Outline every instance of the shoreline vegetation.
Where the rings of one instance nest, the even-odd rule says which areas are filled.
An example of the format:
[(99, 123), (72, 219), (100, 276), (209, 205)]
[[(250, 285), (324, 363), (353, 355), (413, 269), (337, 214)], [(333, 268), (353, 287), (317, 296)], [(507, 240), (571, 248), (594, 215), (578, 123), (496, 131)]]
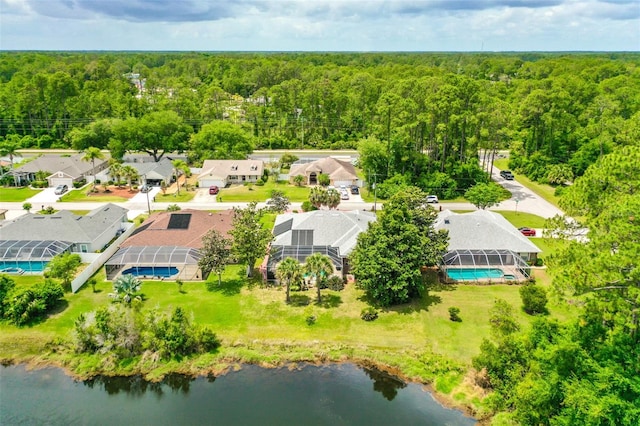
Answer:
[[(222, 287), (208, 282), (185, 283), (179, 291), (171, 282), (143, 281), (141, 310), (156, 309), (165, 313), (180, 305), (195, 324), (209, 327), (220, 338), (221, 346), (212, 352), (180, 358), (163, 359), (151, 351), (129, 358), (118, 359), (108, 354), (83, 354), (75, 352), (71, 343), (74, 324), (79, 315), (111, 304), (108, 294), (111, 285), (100, 272), (95, 291), (85, 286), (77, 294), (68, 294), (63, 306), (42, 322), (30, 326), (16, 327), (6, 323), (0, 324), (0, 364), (25, 364), (30, 368), (58, 367), (76, 380), (85, 380), (97, 375), (114, 376), (141, 376), (150, 381), (160, 381), (166, 374), (175, 373), (196, 376), (211, 374), (219, 375), (239, 369), (245, 363), (271, 368), (297, 368), (301, 364), (352, 363), (356, 365), (373, 367), (406, 381), (423, 385), (444, 406), (459, 410), (478, 420), (488, 419), (490, 415), (483, 402), (485, 391), (475, 384), (471, 358), (478, 353), (482, 337), (488, 335), (487, 311), (498, 296), (519, 305), (518, 285), (461, 285), (444, 288), (433, 283), (422, 297), (409, 303), (380, 311), (377, 321), (365, 322), (359, 318), (360, 311), (367, 306), (361, 291), (349, 284), (343, 291), (323, 290), (323, 305), (316, 305), (313, 294), (303, 291), (292, 293), (292, 304), (285, 304), (283, 289), (241, 278), (243, 266), (233, 265), (224, 270)], [(447, 308), (452, 305), (461, 307), (462, 322), (450, 322)], [(571, 317), (573, 313), (559, 305), (550, 306), (554, 316)], [(549, 285), (543, 270), (536, 270), (539, 285)], [(309, 315), (317, 316), (317, 322), (310, 326), (304, 322)], [(524, 324), (528, 324), (527, 315), (520, 311), (516, 316)], [(32, 280), (26, 280), (17, 286), (29, 286)]]

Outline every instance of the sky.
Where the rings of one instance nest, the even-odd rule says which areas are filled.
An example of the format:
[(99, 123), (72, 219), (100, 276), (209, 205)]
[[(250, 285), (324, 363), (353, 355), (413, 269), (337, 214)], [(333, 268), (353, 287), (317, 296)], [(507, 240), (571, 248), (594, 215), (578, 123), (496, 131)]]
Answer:
[(0, 0), (0, 50), (127, 50), (182, 51), (640, 51), (640, 0), (278, 0)]

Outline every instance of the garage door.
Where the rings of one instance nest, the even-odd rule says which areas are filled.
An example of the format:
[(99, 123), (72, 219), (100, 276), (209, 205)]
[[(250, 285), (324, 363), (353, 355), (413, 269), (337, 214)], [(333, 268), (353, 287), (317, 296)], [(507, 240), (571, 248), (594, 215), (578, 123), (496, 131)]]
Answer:
[(55, 187), (59, 185), (66, 185), (70, 188), (72, 188), (73, 182), (71, 178), (61, 177), (52, 177), (49, 179), (50, 187)]
[(202, 188), (206, 188), (214, 185), (222, 188), (226, 185), (225, 184), (222, 180), (218, 179), (208, 179), (204, 178), (206, 179), (201, 179), (199, 182), (199, 186)]

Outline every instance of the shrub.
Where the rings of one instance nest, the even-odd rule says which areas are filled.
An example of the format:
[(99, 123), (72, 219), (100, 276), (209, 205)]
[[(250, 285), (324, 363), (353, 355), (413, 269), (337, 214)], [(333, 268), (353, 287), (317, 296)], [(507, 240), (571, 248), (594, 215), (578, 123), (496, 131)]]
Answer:
[(43, 318), (46, 313), (57, 304), (60, 299), (65, 295), (61, 285), (51, 280), (47, 280), (43, 283), (39, 283), (29, 288), (24, 289), (13, 296), (10, 300), (5, 314), (14, 325), (23, 325)]
[(378, 318), (378, 312), (375, 308), (371, 307), (367, 307), (362, 310), (360, 316), (364, 321), (373, 321)]
[(179, 205), (175, 204), (172, 204), (168, 206), (167, 209), (168, 212), (172, 212), (181, 210), (181, 207)]
[(311, 204), (308, 200), (307, 200), (302, 203), (301, 208), (303, 212), (307, 212), (315, 210), (317, 210), (317, 208)]
[(462, 320), (460, 316), (459, 317), (460, 309), (457, 307), (451, 307), (448, 309), (450, 320), (454, 322), (461, 322)]
[(326, 285), (330, 290), (339, 291), (343, 290), (345, 285), (344, 284), (344, 280), (337, 276), (333, 275), (326, 280)]
[(306, 317), (306, 321), (307, 325), (311, 326), (311, 325), (315, 324), (317, 319), (315, 315), (310, 315)]
[(22, 206), (24, 210), (26, 210), (28, 212), (31, 210), (32, 206), (32, 204), (28, 202), (24, 202)]
[(524, 311), (530, 315), (548, 313), (546, 306), (547, 302), (547, 297), (546, 290), (543, 288), (534, 284), (523, 285), (519, 290), (523, 305)]
[(265, 182), (261, 177), (260, 179), (258, 179), (255, 183), (256, 186), (264, 186)]

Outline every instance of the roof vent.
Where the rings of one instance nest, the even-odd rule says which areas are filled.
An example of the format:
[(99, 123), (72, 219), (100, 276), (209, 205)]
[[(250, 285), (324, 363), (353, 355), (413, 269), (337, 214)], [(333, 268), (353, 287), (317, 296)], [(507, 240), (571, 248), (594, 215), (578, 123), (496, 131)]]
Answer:
[(450, 220), (449, 219), (445, 219), (444, 222), (446, 224), (450, 224)]

